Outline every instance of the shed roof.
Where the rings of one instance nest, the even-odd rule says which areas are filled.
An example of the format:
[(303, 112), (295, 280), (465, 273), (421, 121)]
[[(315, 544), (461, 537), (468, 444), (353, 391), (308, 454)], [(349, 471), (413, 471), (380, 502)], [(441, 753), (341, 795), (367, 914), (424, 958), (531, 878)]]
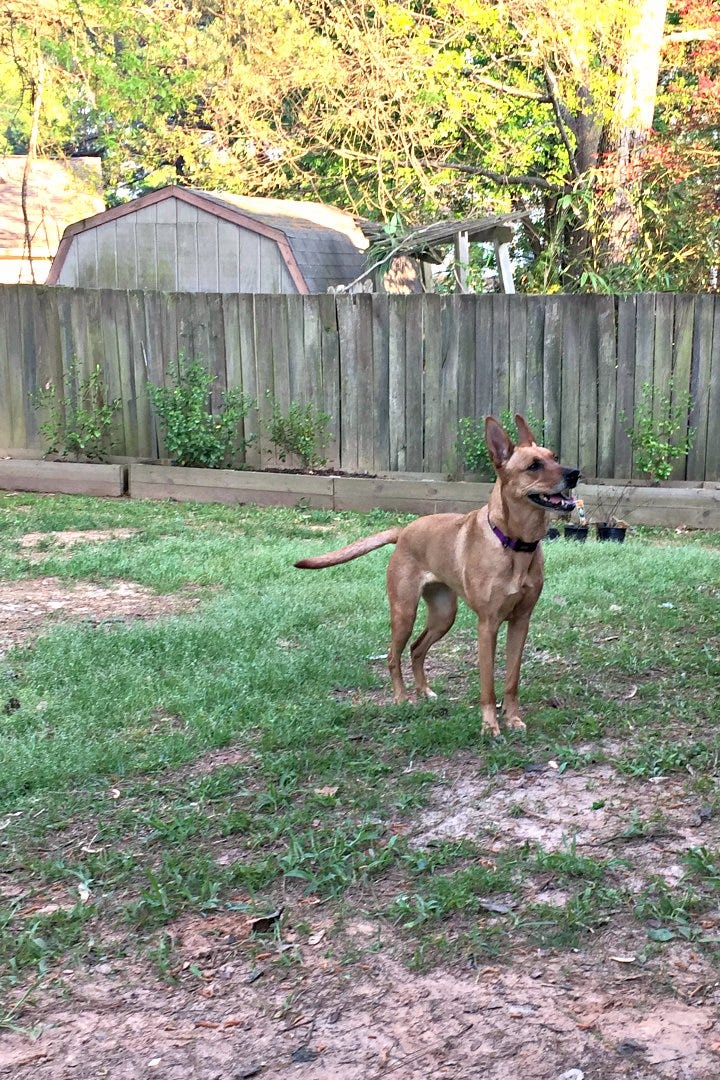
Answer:
[(66, 229), (49, 281), (53, 284), (57, 279), (72, 237), (116, 218), (132, 214), (143, 207), (169, 199), (176, 199), (275, 240), (299, 291), (303, 293), (325, 293), (329, 287), (349, 283), (362, 274), (365, 264), (365, 251), (370, 244), (350, 213), (324, 204), (297, 201), (252, 197), (169, 186), (76, 223)]

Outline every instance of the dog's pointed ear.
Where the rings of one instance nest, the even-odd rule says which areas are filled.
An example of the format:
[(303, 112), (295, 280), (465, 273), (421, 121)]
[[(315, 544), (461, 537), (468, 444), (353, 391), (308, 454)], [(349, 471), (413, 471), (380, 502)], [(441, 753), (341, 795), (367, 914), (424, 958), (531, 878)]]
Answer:
[(486, 416), (486, 444), (494, 467), (497, 471), (504, 465), (513, 453), (514, 446), (509, 436), (493, 416)]
[(518, 446), (528, 446), (537, 445), (537, 440), (523, 416), (516, 414), (515, 418), (518, 434)]

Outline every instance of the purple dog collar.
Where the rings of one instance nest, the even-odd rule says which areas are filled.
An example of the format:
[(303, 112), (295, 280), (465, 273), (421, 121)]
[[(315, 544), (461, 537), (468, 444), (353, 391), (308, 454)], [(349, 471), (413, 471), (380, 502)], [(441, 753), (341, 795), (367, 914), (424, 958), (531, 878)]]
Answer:
[(512, 539), (507, 536), (496, 526), (492, 522), (488, 516), (488, 523), (492, 531), (500, 541), (503, 547), (508, 548), (514, 551), (531, 553), (535, 551), (541, 541), (529, 542)]

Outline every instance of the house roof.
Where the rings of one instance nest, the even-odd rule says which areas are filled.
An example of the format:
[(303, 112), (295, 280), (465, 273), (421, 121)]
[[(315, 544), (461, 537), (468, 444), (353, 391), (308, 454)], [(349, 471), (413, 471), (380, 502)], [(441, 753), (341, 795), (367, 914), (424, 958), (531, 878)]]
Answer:
[(63, 232), (69, 223), (104, 209), (100, 158), (86, 157), (55, 159), (38, 158), (32, 161), (28, 179), (26, 205), (29, 222), (31, 264), (29, 259), (21, 191), (27, 158), (23, 155), (0, 156), (0, 283), (30, 282), (34, 279), (39, 282), (44, 281), (52, 258), (57, 250)]
[(275, 240), (300, 293), (325, 293), (330, 286), (349, 283), (361, 275), (365, 266), (365, 250), (370, 244), (351, 215), (328, 205), (298, 201), (250, 197), (169, 186), (73, 224), (66, 229), (49, 280), (53, 284), (57, 279), (72, 237), (114, 219), (134, 213), (143, 207), (170, 199), (176, 199), (235, 224)]

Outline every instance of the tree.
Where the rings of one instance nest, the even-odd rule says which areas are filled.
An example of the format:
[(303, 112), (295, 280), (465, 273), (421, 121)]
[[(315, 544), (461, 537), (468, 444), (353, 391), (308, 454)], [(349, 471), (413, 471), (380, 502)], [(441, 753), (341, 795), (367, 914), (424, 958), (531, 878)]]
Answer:
[(616, 289), (688, 286), (705, 280), (715, 257), (713, 173), (716, 169), (718, 21), (713, 0), (672, 0), (665, 40), (666, 0), (433, 0), (334, 0), (170, 0), (138, 6), (131, 0), (49, 0), (31, 8), (27, 0), (11, 0), (0, 19), (0, 71), (11, 91), (0, 117), (6, 141), (14, 150), (100, 154), (110, 202), (170, 182), (260, 194), (319, 198), (385, 221), (398, 214), (413, 226), (435, 218), (515, 211), (523, 215), (516, 251), (528, 289)]

